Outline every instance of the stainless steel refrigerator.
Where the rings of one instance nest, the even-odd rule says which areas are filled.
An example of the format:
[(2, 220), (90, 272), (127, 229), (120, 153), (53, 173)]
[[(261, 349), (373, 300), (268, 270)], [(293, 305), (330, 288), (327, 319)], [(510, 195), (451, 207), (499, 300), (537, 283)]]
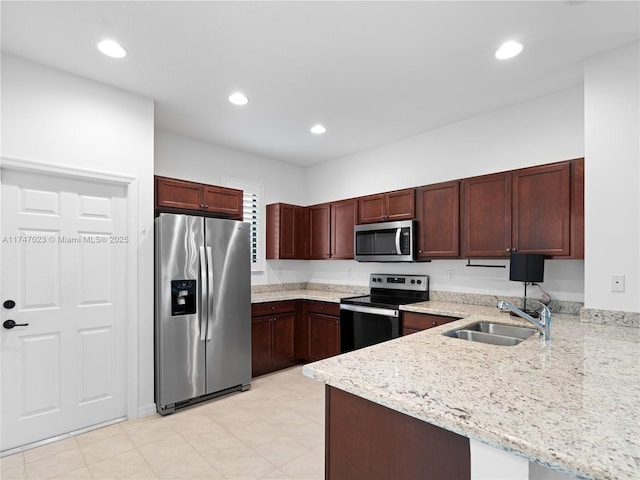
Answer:
[(250, 224), (239, 221), (162, 213), (155, 219), (155, 402), (158, 413), (165, 415), (174, 412), (178, 408), (236, 390), (246, 390), (250, 387), (251, 372)]

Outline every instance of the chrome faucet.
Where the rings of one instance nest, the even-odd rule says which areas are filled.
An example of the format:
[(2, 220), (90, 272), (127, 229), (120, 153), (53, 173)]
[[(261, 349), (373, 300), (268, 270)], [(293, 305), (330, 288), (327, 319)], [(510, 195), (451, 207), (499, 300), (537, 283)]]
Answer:
[(541, 337), (545, 340), (551, 340), (551, 313), (547, 306), (538, 301), (542, 306), (542, 310), (540, 312), (540, 322), (528, 314), (509, 303), (503, 300), (498, 301), (497, 308), (504, 311), (509, 310), (513, 312), (520, 317), (529, 321), (539, 330)]

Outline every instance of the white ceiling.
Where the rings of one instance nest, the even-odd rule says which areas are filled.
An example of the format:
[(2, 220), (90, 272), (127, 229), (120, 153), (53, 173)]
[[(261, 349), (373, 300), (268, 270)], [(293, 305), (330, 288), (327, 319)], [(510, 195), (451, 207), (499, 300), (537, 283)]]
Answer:
[[(1, 45), (3, 51), (155, 99), (155, 127), (266, 157), (307, 166), (362, 151), (583, 83), (582, 64), (583, 59), (639, 40), (640, 18), (639, 1), (563, 1), (501, 2), (421, 1), (229, 2), (195, 1), (110, 2), (1, 1)], [(130, 53), (120, 61), (103, 56), (94, 46), (106, 36), (118, 40)], [(497, 46), (510, 38), (524, 43), (523, 53), (510, 61), (498, 61), (492, 56)], [(243, 90), (251, 102), (242, 108), (230, 104), (226, 99), (234, 90)], [(327, 125), (327, 133), (319, 137), (308, 131), (317, 122)]]

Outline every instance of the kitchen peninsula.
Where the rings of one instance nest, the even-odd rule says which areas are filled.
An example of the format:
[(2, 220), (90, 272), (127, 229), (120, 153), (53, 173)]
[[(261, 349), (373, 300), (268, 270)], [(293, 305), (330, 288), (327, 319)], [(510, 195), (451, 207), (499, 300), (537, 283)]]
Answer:
[[(445, 436), (452, 433), (472, 443), (486, 444), (520, 460), (524, 459), (577, 478), (598, 479), (640, 479), (640, 425), (637, 420), (640, 409), (640, 329), (617, 326), (582, 323), (574, 315), (553, 314), (552, 340), (544, 343), (537, 335), (515, 346), (495, 346), (447, 337), (441, 333), (482, 320), (521, 324), (526, 323), (490, 307), (438, 302), (425, 302), (402, 307), (415, 312), (466, 317), (454, 322), (366, 348), (306, 365), (303, 374), (327, 384), (327, 409), (333, 394), (351, 394), (358, 401), (402, 415), (409, 422), (438, 427)], [(330, 428), (332, 411), (327, 414), (326, 464), (327, 478), (332, 478), (332, 461), (336, 460)], [(469, 462), (469, 458), (458, 458), (459, 462)], [(493, 466), (499, 474), (501, 464)]]

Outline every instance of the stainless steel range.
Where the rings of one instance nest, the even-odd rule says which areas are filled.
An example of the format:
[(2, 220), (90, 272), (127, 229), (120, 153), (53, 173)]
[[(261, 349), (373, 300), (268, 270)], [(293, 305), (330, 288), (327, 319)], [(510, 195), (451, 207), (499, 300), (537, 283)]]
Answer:
[(371, 274), (369, 279), (370, 295), (345, 298), (341, 300), (340, 309), (340, 345), (342, 353), (354, 350), (395, 338), (401, 335), (402, 327), (400, 305), (415, 303), (429, 300), (429, 277), (425, 275), (407, 275)]

